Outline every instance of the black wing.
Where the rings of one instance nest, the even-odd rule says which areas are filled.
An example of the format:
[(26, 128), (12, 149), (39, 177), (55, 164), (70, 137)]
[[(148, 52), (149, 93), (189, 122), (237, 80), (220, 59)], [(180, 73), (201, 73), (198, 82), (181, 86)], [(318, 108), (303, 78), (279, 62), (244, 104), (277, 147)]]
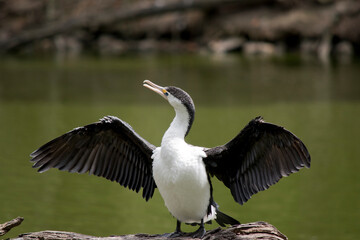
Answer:
[(152, 171), (152, 161), (151, 156), (155, 146), (149, 143), (138, 135), (127, 123), (115, 117), (107, 116), (102, 119), (98, 122), (81, 127), (75, 129), (47, 143), (31, 154), (34, 169), (39, 168), (38, 172), (44, 172), (51, 168), (57, 168), (61, 170), (72, 172), (83, 173), (87, 172), (120, 183), (121, 185), (137, 192), (143, 187), (143, 192), (142, 196), (147, 200), (152, 197), (156, 185), (153, 178)]
[(304, 167), (310, 167), (310, 156), (308, 151), (302, 141), (293, 134), (282, 127), (272, 124), (264, 122), (260, 116), (247, 123), (249, 124), (231, 141), (224, 145), (205, 150), (207, 156), (204, 160), (207, 170), (212, 176), (214, 175), (230, 189), (235, 201), (242, 204), (251, 198), (252, 195), (260, 191), (267, 189), (272, 185), (278, 182), (281, 178), (298, 171)]

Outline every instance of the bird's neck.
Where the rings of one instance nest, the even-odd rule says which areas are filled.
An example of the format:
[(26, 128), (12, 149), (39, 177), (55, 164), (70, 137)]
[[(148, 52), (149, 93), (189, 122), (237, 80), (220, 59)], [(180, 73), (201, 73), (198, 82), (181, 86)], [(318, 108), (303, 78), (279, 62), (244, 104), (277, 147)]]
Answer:
[(175, 113), (176, 113), (175, 117), (170, 125), (170, 126), (165, 133), (162, 140), (162, 145), (166, 144), (167, 143), (172, 141), (170, 140), (183, 140), (190, 129), (192, 124), (192, 121), (190, 121), (191, 116), (189, 114), (186, 108), (184, 107), (180, 107), (175, 109)]

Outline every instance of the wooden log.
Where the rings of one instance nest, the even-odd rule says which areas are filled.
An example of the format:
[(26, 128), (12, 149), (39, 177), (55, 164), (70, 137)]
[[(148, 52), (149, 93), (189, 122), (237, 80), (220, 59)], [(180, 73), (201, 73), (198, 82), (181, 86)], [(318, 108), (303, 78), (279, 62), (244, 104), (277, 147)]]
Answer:
[[(284, 240), (288, 238), (280, 232), (272, 225), (268, 223), (264, 222), (255, 222), (253, 223), (241, 224), (229, 227), (230, 228), (218, 228), (211, 230), (207, 232), (203, 239), (208, 240), (214, 239), (221, 240), (229, 239), (248, 240), (264, 239), (271, 240)], [(97, 239), (104, 240), (142, 240), (167, 239), (167, 238), (158, 234), (156, 235), (144, 234), (124, 235), (120, 236), (98, 237), (92, 236), (76, 233), (71, 232), (55, 231), (40, 231), (42, 232), (37, 232), (21, 234), (16, 238), (11, 239), (14, 240), (35, 240), (33, 239), (51, 240), (56, 239), (61, 240), (66, 239), (89, 240), (93, 240)], [(193, 239), (190, 235), (184, 234), (183, 236), (175, 238), (179, 240)]]
[(3, 224), (0, 224), (0, 236), (2, 236), (6, 234), (8, 232), (13, 228), (21, 224), (24, 219), (25, 218), (19, 217), (16, 218)]

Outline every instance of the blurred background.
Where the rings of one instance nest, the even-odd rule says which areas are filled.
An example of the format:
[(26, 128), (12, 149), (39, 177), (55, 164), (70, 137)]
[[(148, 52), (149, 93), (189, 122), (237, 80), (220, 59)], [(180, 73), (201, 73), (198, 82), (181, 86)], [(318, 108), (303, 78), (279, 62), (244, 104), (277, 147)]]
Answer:
[[(147, 78), (162, 86), (174, 85), (183, 88), (192, 96), (196, 106), (195, 124), (186, 140), (191, 144), (209, 147), (223, 144), (231, 139), (253, 118), (260, 115), (267, 121), (284, 126), (304, 141), (312, 157), (311, 167), (282, 180), (266, 191), (258, 193), (242, 206), (234, 202), (228, 189), (214, 178), (214, 198), (219, 203), (221, 210), (243, 222), (268, 221), (291, 239), (356, 239), (359, 235), (358, 220), (360, 216), (359, 136), (360, 98), (360, 2), (348, 0), (207, 0), (156, 1), (144, 0), (86, 0), (0, 0), (0, 224), (21, 215), (25, 221), (4, 237), (15, 237), (21, 233), (48, 230), (69, 231), (98, 236), (104, 236), (137, 233), (156, 233), (173, 232), (176, 221), (170, 215), (157, 191), (150, 201), (146, 202), (137, 194), (107, 180), (93, 176), (67, 173), (54, 169), (42, 174), (31, 168), (29, 154), (46, 142), (76, 127), (94, 122), (106, 115), (115, 115), (129, 123), (141, 136), (158, 146), (174, 115), (172, 108), (161, 98), (142, 86), (142, 81)], [(214, 222), (208, 229), (219, 227)]]

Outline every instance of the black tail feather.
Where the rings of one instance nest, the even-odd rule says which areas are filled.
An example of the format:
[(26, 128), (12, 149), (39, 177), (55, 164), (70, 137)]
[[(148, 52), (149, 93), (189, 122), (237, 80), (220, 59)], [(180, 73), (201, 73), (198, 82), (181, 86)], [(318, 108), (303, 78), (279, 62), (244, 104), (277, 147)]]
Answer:
[(218, 210), (217, 209), (217, 214), (216, 219), (215, 219), (218, 224), (223, 227), (226, 227), (226, 225), (236, 225), (241, 223), (237, 220), (229, 216)]

